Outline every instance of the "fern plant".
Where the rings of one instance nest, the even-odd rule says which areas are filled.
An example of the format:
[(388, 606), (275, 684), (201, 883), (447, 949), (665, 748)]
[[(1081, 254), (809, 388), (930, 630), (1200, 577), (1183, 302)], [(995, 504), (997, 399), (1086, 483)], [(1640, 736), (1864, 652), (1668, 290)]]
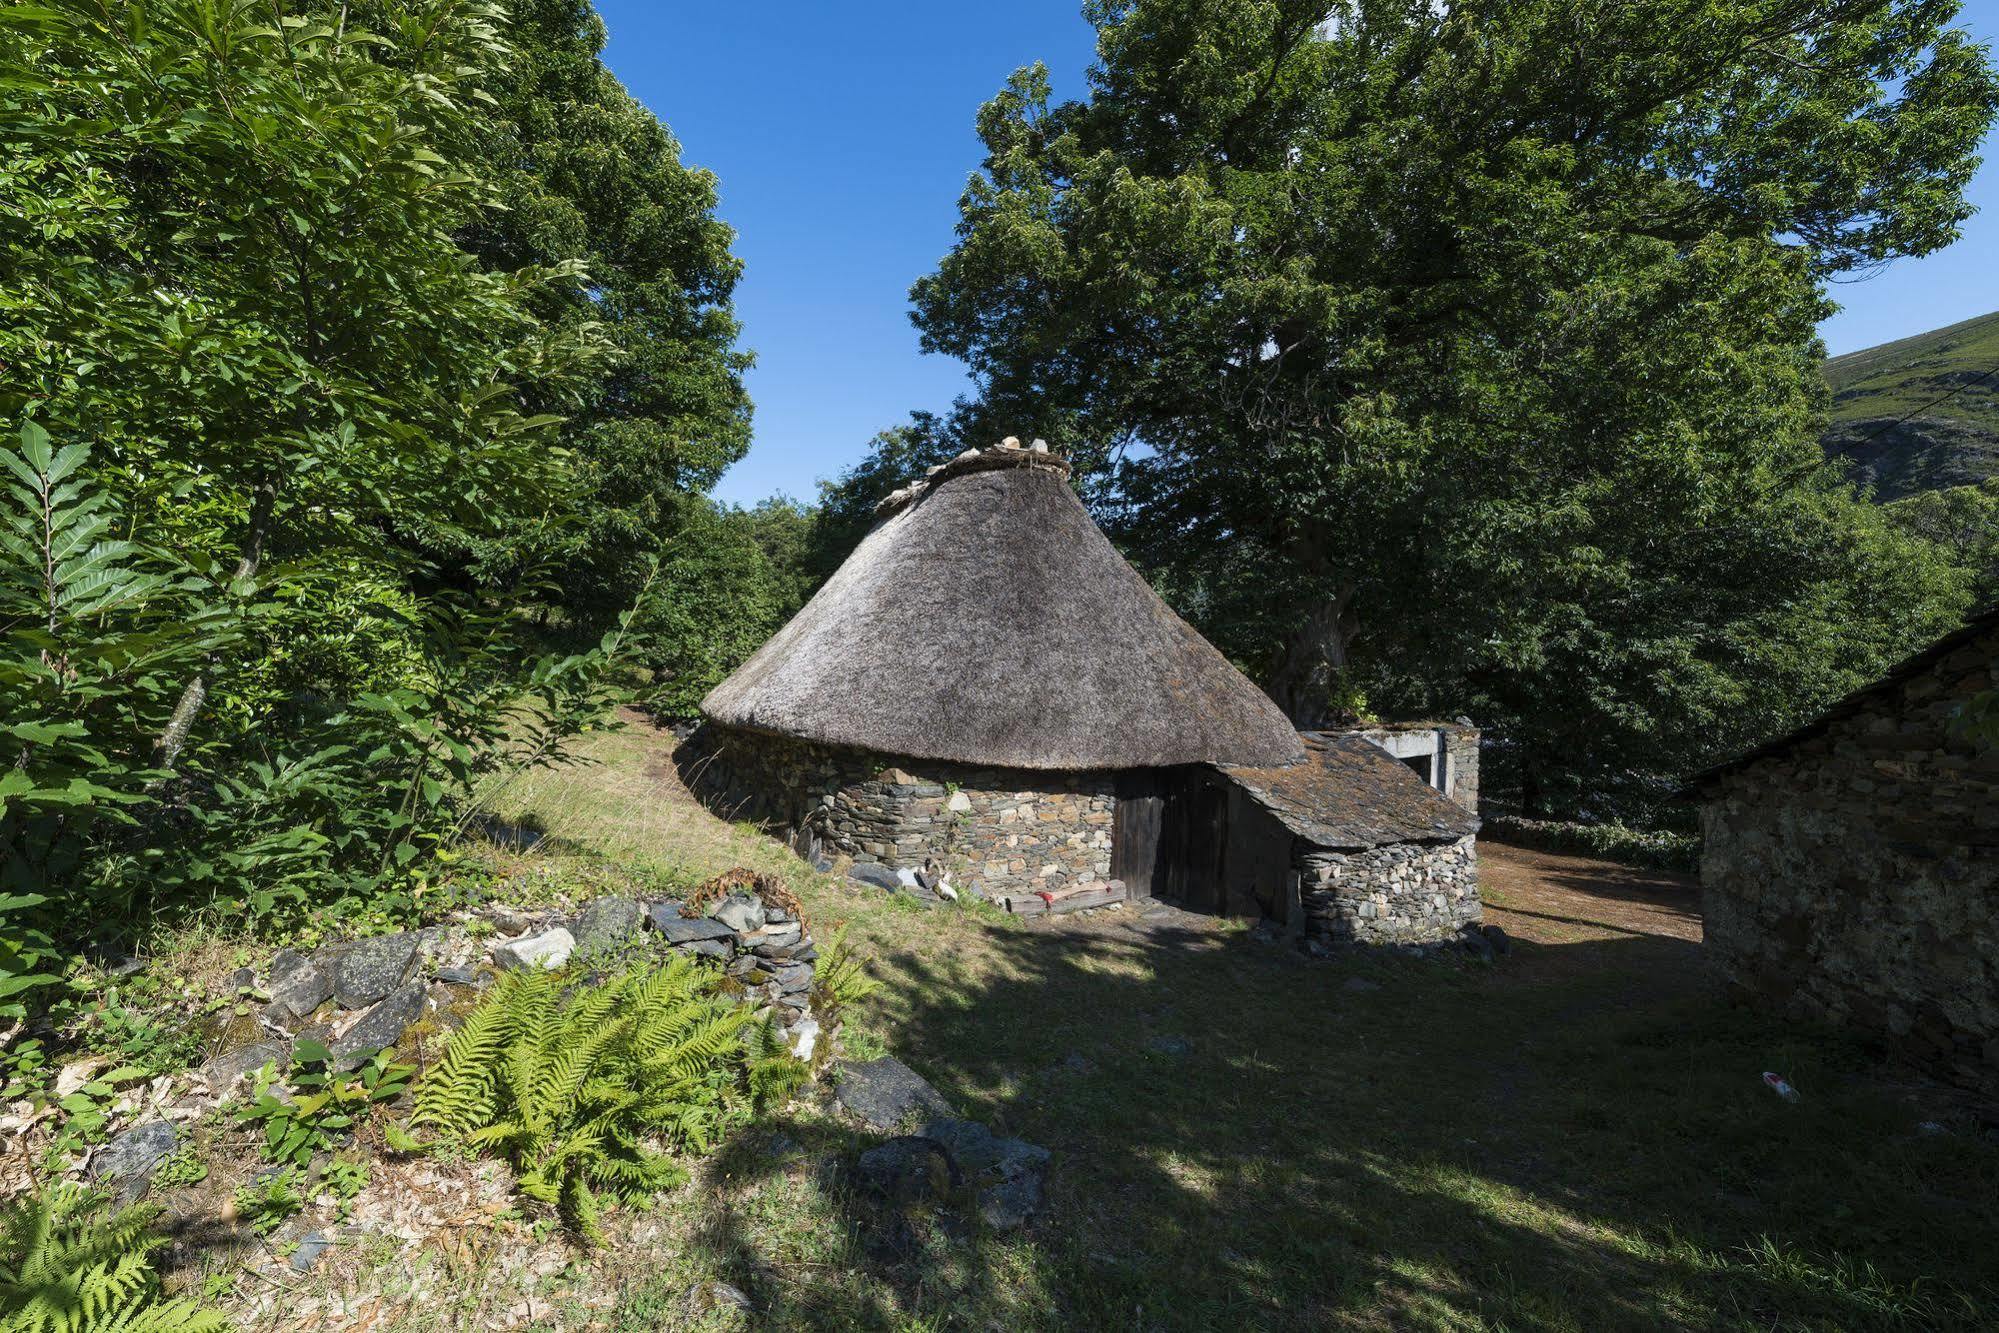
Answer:
[(794, 1090), (805, 1075), (769, 1024), (718, 991), (718, 975), (679, 957), (664, 966), (637, 966), (595, 986), (571, 987), (558, 973), (514, 972), (470, 1015), (419, 1085), (412, 1127), (427, 1127), (470, 1147), (494, 1149), (510, 1161), (524, 1196), (556, 1207), (571, 1230), (588, 1241), (600, 1240), (599, 1197), (630, 1202), (677, 1184), (686, 1177), (673, 1152), (705, 1152), (763, 1105)]
[(837, 926), (831, 940), (814, 964), (813, 989), (823, 1008), (835, 1010), (864, 999), (880, 990), (882, 984), (870, 976), (847, 943), (848, 924), (843, 922)]
[(0, 1333), (220, 1333), (230, 1326), (220, 1314), (183, 1299), (163, 1300), (149, 1256), (167, 1241), (150, 1228), (159, 1208), (143, 1203), (107, 1213), (105, 1199), (65, 1183), (42, 1194), (17, 1200), (0, 1213)]

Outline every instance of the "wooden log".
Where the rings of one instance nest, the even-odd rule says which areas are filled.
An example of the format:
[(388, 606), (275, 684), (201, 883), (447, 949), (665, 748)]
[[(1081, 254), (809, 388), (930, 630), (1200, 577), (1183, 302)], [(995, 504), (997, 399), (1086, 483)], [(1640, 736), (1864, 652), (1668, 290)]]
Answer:
[(1054, 915), (1108, 905), (1128, 899), (1127, 888), (1122, 881), (1113, 880), (1070, 886), (1041, 893), (1033, 892), (1010, 894), (996, 900), (1009, 913), (1025, 916)]

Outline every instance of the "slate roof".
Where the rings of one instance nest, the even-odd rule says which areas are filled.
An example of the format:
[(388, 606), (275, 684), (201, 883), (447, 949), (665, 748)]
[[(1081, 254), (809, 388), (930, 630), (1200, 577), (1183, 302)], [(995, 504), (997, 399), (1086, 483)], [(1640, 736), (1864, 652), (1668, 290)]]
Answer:
[(1847, 695), (1812, 720), (1791, 731), (1693, 775), (1675, 794), (1680, 799), (1695, 797), (1710, 782), (1760, 760), (1780, 754), (1799, 743), (1820, 734), (1835, 723), (1855, 714), (1873, 697), (1923, 675), (1949, 655), (1999, 627), (1999, 602), (1974, 612), (1963, 626), (1898, 664), (1883, 677)]
[(1326, 849), (1359, 850), (1393, 843), (1452, 841), (1477, 832), (1480, 820), (1424, 782), (1414, 771), (1374, 744), (1357, 736), (1338, 733), (1301, 733), (1308, 754), (1305, 764), (1262, 768), (1221, 765), (1215, 766), (1301, 839)]

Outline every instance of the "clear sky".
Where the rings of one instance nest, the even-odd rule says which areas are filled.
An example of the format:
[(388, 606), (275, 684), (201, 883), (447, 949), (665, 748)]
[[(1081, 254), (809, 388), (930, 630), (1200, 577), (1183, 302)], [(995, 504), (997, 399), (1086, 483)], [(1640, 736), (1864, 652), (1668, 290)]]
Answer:
[[(747, 381), (756, 410), (753, 448), (717, 488), (719, 499), (747, 504), (779, 492), (803, 499), (860, 456), (869, 437), (917, 408), (943, 410), (968, 383), (958, 362), (921, 352), (908, 318), (907, 288), (950, 248), (958, 196), (981, 156), (973, 115), (1014, 69), (1038, 59), (1048, 63), (1058, 96), (1080, 96), (1094, 41), (1076, 0), (861, 0), (767, 0), (762, 4), (664, 5), (654, 0), (597, 0), (611, 35), (605, 58), (615, 73), (681, 139), (685, 159), (719, 176), (722, 218), (738, 231), (736, 251), (747, 267), (735, 304), (758, 363)], [(1956, 247), (1919, 261), (1904, 261), (1835, 293), (1846, 309), (1823, 328), (1831, 352), (1845, 352), (1999, 309), (1999, 161), (1984, 169), (1972, 194), (1983, 209)], [(1968, 0), (1962, 21), (1999, 45), (1999, 0)]]

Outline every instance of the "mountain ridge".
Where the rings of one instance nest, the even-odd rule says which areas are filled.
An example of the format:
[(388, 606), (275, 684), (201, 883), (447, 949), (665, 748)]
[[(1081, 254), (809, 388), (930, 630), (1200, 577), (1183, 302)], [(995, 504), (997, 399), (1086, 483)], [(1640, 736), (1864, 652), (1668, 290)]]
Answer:
[(1833, 396), (1831, 423), (1821, 442), (1828, 456), (1844, 462), (1854, 481), (1870, 488), (1876, 500), (1887, 503), (1921, 493), (1977, 484), (1999, 476), (1999, 311), (1828, 359), (1823, 369)]

